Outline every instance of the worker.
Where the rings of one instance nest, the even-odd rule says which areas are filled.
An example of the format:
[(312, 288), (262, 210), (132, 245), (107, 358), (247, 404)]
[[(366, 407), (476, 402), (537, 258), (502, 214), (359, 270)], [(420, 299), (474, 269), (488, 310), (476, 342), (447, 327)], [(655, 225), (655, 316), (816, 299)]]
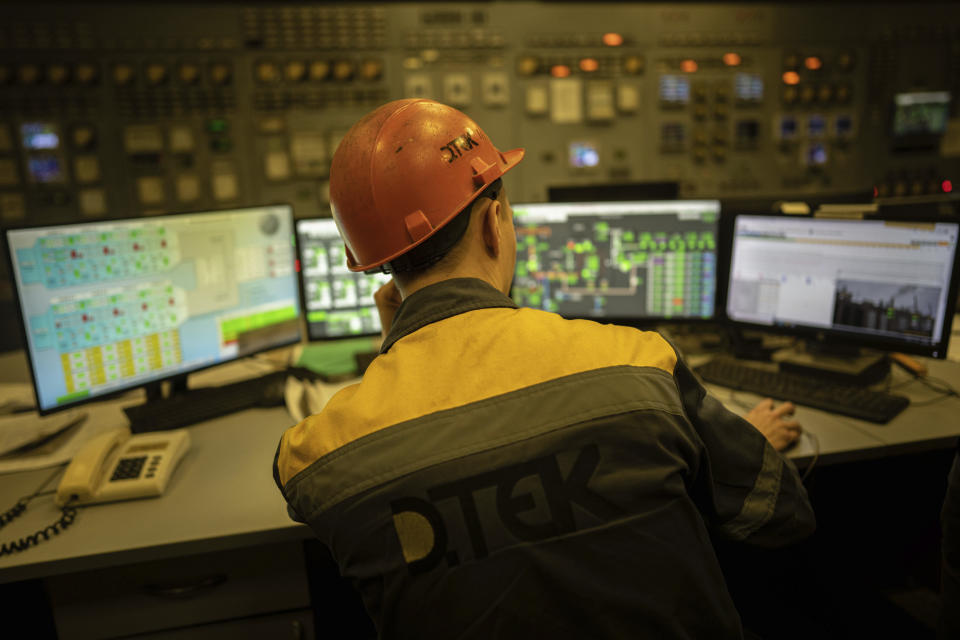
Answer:
[(508, 296), (518, 250), (504, 176), (522, 161), (524, 150), (499, 151), (477, 123), (459, 111), (427, 99), (387, 102), (356, 123), (337, 148), (330, 168), (330, 200), (351, 270), (393, 274), (376, 296), (387, 336), (361, 381), (333, 395), (323, 410), (284, 432), (274, 460), (274, 474), (294, 518), (307, 522), (360, 593), (381, 638), (741, 638), (743, 630), (710, 541), (711, 534), (766, 547), (788, 545), (812, 533), (815, 519), (800, 477), (769, 441), (785, 447), (799, 432), (789, 408), (764, 401), (752, 414), (768, 436), (709, 397), (672, 346), (660, 334), (518, 308)]

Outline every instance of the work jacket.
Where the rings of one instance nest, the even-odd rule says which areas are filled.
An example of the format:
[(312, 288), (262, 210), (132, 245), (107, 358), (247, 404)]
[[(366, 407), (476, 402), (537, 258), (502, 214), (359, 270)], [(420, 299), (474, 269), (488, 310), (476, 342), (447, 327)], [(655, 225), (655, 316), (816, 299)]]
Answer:
[(661, 335), (519, 307), (484, 281), (455, 278), (421, 289), (403, 301), (388, 336), (360, 382), (335, 394), (322, 411), (288, 430), (282, 437), (274, 463), (275, 477), (295, 518), (307, 522), (361, 594), (381, 638), (551, 638), (741, 638), (741, 625), (710, 542), (710, 533), (757, 545), (780, 546), (807, 536), (815, 527), (811, 507), (796, 472), (756, 429), (709, 396)]

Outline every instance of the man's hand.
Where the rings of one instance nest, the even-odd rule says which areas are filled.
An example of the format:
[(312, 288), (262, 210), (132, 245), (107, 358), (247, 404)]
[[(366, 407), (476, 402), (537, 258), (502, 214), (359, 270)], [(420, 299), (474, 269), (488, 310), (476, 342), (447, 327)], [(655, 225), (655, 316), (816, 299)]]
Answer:
[(772, 399), (768, 398), (757, 404), (744, 418), (758, 429), (767, 439), (776, 450), (782, 451), (795, 442), (800, 435), (801, 429), (799, 422), (791, 418), (795, 410), (795, 405), (789, 401), (777, 407)]
[(374, 294), (374, 298), (378, 311), (382, 328), (382, 337), (386, 337), (392, 325), (393, 320), (397, 310), (402, 302), (402, 298), (392, 277), (391, 280), (379, 288)]

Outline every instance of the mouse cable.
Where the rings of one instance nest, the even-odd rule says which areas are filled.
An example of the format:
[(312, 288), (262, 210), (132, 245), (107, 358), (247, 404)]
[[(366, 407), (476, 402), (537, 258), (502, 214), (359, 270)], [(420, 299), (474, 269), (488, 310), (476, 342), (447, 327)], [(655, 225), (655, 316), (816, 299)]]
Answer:
[[(68, 503), (61, 507), (61, 516), (53, 523), (31, 535), (6, 543), (0, 543), (0, 557), (27, 550), (43, 541), (50, 539), (51, 535), (57, 535), (72, 524), (77, 514), (77, 508)], [(0, 514), (0, 529), (24, 513), (30, 501), (39, 496), (53, 494), (54, 490), (44, 492), (44, 488), (59, 474), (65, 465), (61, 465), (52, 475), (48, 477), (32, 495), (20, 498), (14, 506), (4, 513)]]
[(801, 483), (805, 483), (812, 472), (818, 460), (820, 453), (820, 445), (818, 437), (813, 432), (806, 432), (808, 437), (811, 441), (814, 451), (813, 457), (809, 465), (805, 470), (801, 478)]

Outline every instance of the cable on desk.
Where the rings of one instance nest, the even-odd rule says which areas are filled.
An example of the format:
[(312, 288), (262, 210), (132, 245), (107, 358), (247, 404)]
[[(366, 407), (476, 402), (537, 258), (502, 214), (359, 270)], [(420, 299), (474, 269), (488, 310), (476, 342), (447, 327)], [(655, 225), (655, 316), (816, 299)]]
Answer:
[(818, 460), (820, 453), (820, 445), (818, 437), (813, 432), (807, 432), (808, 437), (812, 440), (812, 445), (814, 449), (814, 453), (813, 458), (801, 477), (801, 483), (805, 483), (807, 479), (813, 470)]
[[(77, 514), (77, 509), (69, 502), (61, 508), (61, 517), (53, 523), (31, 535), (6, 543), (0, 543), (0, 557), (24, 551), (48, 539), (53, 535), (57, 535), (72, 524)], [(14, 506), (6, 512), (0, 515), (0, 529), (24, 513), (29, 502), (38, 496), (53, 494), (54, 490), (43, 492), (44, 488), (61, 472), (62, 468), (58, 468), (32, 495), (20, 498)]]

